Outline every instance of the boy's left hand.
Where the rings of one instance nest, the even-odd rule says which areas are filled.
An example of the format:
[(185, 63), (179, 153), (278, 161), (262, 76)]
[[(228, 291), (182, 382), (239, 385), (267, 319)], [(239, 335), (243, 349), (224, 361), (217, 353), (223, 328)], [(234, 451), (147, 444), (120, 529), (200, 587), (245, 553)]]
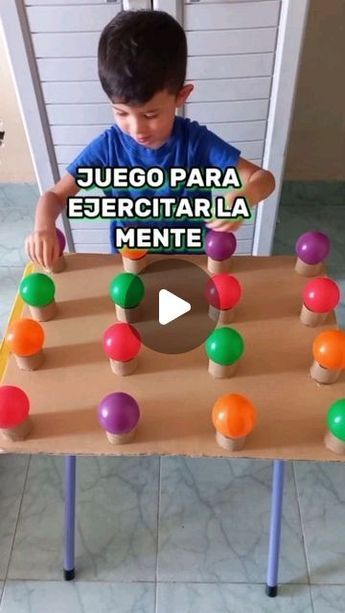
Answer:
[[(245, 198), (247, 205), (251, 207), (268, 197), (273, 192), (275, 185), (275, 181), (272, 173), (259, 167), (241, 157), (236, 167), (242, 186), (240, 189), (233, 189), (224, 196), (227, 209), (231, 210), (236, 198), (241, 197)], [(207, 227), (215, 231), (232, 232), (237, 230), (245, 219), (235, 220), (228, 220), (224, 219), (214, 219), (206, 224)]]
[[(242, 225), (243, 221), (235, 222), (226, 222), (219, 220), (215, 222), (211, 222), (206, 224), (207, 228), (211, 229), (212, 230), (222, 232), (234, 232)], [(218, 224), (219, 225), (214, 225), (214, 224)]]
[[(216, 218), (211, 221), (206, 223), (206, 227), (210, 229), (215, 231), (228, 232), (233, 232), (237, 230), (243, 223), (244, 219), (238, 220), (234, 220), (223, 218)], [(239, 196), (246, 198), (245, 191), (240, 190), (235, 190), (230, 192), (223, 196), (225, 201), (225, 210), (231, 210), (231, 209), (236, 198), (241, 197)], [(246, 199), (248, 206), (250, 205)]]

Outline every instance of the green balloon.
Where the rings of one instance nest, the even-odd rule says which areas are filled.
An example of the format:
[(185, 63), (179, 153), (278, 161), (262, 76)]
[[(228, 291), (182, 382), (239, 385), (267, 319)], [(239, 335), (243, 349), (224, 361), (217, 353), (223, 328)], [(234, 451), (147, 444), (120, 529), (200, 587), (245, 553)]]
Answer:
[(143, 283), (140, 277), (132, 273), (122, 273), (113, 278), (110, 287), (110, 295), (113, 302), (123, 308), (132, 308), (138, 306), (144, 296), (145, 291)]
[(328, 428), (335, 437), (345, 442), (345, 397), (334, 402), (330, 407), (328, 411), (327, 418), (327, 422)]
[(216, 328), (207, 339), (205, 345), (207, 356), (216, 363), (223, 365), (229, 365), (234, 363), (242, 356), (244, 349), (244, 342), (240, 334), (235, 329), (227, 327), (222, 327), (220, 328)]
[(54, 300), (55, 292), (55, 285), (50, 277), (42, 273), (32, 273), (24, 278), (20, 283), (19, 292), (25, 303), (35, 307), (43, 307), (48, 305)]

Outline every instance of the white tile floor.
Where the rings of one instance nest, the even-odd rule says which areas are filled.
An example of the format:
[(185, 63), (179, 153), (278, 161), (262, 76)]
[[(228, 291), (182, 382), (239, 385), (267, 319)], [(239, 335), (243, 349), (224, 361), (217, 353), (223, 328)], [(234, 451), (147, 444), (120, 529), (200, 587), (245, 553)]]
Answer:
[[(71, 583), (62, 582), (61, 573), (63, 538), (63, 459), (58, 457), (9, 456), (0, 456), (0, 613), (171, 613), (304, 612), (325, 613), (345, 610), (343, 594), (345, 587), (345, 474), (341, 464), (291, 463), (286, 472), (280, 572), (281, 587), (278, 599), (268, 599), (264, 594), (269, 516), (271, 473), (271, 463), (258, 461), (166, 458), (79, 458), (78, 463), (78, 514), (76, 551), (77, 579)], [(27, 185), (0, 186), (0, 332), (4, 331), (6, 319), (22, 274), (25, 261), (23, 241), (32, 224), (36, 197), (35, 187)], [(326, 208), (308, 205), (281, 209), (274, 253), (292, 253), (296, 236), (311, 228), (328, 230), (334, 245), (331, 261), (333, 276), (338, 279), (345, 278), (345, 257), (343, 250), (344, 206)], [(345, 327), (344, 308), (338, 310), (341, 323)]]

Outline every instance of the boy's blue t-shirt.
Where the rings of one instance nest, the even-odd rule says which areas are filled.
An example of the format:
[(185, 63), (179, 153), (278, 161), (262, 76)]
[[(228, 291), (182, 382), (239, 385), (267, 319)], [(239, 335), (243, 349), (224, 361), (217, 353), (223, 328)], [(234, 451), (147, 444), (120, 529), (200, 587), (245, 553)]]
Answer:
[[(236, 166), (240, 156), (240, 151), (220, 138), (204, 126), (187, 118), (175, 117), (172, 134), (166, 143), (157, 149), (151, 149), (139, 144), (128, 135), (121, 131), (117, 124), (113, 125), (90, 143), (67, 168), (67, 172), (73, 176), (77, 176), (79, 167), (126, 167), (130, 168), (139, 167), (147, 169), (154, 167), (165, 169), (180, 167), (187, 169), (194, 167), (204, 168), (209, 167), (215, 167), (223, 169)], [(151, 198), (156, 197), (172, 196), (178, 198), (186, 196), (191, 199), (197, 197), (212, 198), (211, 190), (199, 189), (188, 190), (183, 187), (172, 190), (166, 185), (158, 189), (136, 189), (106, 190), (106, 196), (138, 198), (143, 197)], [(114, 230), (116, 226), (126, 227), (136, 225), (163, 227), (197, 227), (204, 228), (204, 223), (199, 220), (170, 220), (144, 219), (133, 222), (121, 219), (112, 221), (110, 231), (112, 251), (116, 251), (113, 241)]]

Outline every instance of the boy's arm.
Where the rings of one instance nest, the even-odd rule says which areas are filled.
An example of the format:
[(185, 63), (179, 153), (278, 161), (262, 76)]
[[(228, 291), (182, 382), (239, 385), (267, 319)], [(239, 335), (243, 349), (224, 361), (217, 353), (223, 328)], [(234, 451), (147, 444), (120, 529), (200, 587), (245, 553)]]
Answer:
[[(259, 167), (243, 158), (240, 158), (236, 167), (242, 184), (242, 188), (233, 190), (224, 197), (228, 208), (231, 209), (233, 203), (236, 198), (241, 196), (245, 198), (248, 206), (252, 207), (269, 196), (274, 191), (275, 185), (275, 180), (272, 173)], [(234, 231), (241, 225), (242, 221), (238, 222), (227, 221), (223, 219), (216, 219), (206, 224), (208, 227), (214, 230), (225, 231)]]
[(59, 254), (59, 246), (57, 238), (55, 224), (56, 220), (65, 207), (67, 202), (67, 198), (75, 195), (80, 189), (77, 185), (75, 179), (67, 173), (58, 183), (40, 197), (36, 209), (34, 231), (27, 238), (25, 242), (25, 247), (28, 257), (33, 261), (48, 269), (52, 266), (57, 259)]
[(34, 230), (38, 231), (55, 229), (55, 221), (66, 205), (68, 197), (71, 197), (78, 193), (79, 189), (74, 178), (67, 173), (59, 182), (41, 196), (37, 205), (35, 217), (35, 223)]

